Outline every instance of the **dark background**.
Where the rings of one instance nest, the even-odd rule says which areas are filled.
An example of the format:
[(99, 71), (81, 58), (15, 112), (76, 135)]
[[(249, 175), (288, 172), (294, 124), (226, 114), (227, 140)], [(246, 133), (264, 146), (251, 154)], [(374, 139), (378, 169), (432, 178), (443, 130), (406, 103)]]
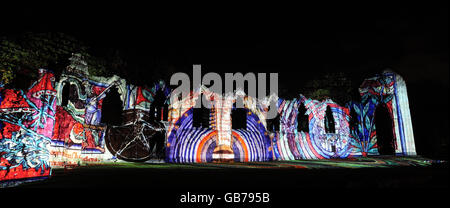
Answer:
[(448, 99), (449, 79), (448, 56), (448, 3), (426, 4), (414, 4), (410, 3), (397, 5), (388, 4), (348, 5), (300, 5), (277, 8), (262, 9), (255, 7), (243, 8), (240, 4), (221, 10), (217, 8), (203, 9), (199, 7), (195, 10), (183, 9), (179, 10), (169, 9), (161, 11), (159, 6), (122, 7), (110, 9), (105, 5), (98, 6), (82, 5), (68, 6), (63, 9), (36, 10), (32, 7), (19, 10), (24, 20), (19, 23), (6, 21), (18, 29), (5, 31), (2, 33), (14, 34), (24, 30), (43, 31), (62, 31), (85, 42), (93, 54), (103, 56), (112, 49), (117, 50), (126, 61), (127, 66), (121, 76), (137, 84), (152, 84), (156, 76), (169, 79), (171, 74), (180, 71), (192, 74), (192, 64), (201, 64), (203, 74), (210, 72), (224, 73), (229, 72), (279, 72), (279, 97), (292, 98), (302, 92), (305, 82), (321, 78), (325, 73), (344, 72), (355, 88), (365, 79), (388, 68), (402, 75), (407, 84), (417, 151), (419, 155), (442, 159), (448, 158)]

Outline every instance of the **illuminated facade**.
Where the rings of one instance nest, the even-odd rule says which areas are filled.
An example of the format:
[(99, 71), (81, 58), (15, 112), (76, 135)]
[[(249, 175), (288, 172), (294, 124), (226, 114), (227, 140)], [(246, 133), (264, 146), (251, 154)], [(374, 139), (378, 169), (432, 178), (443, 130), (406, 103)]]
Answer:
[[(163, 81), (156, 83), (149, 89), (133, 85), (118, 76), (106, 77), (89, 76), (86, 63), (75, 54), (71, 59), (71, 63), (59, 79), (55, 80), (53, 73), (43, 69), (39, 70), (40, 78), (26, 91), (0, 88), (0, 180), (43, 177), (50, 175), (52, 167), (63, 167), (67, 165), (86, 165), (120, 160), (129, 161), (141, 161), (156, 160), (174, 163), (221, 162), (234, 161), (238, 162), (307, 159), (342, 158), (382, 154), (415, 155), (415, 146), (405, 81), (398, 74), (388, 71), (367, 79), (361, 85), (359, 89), (361, 100), (348, 102), (346, 106), (341, 106), (330, 99), (320, 101), (311, 99), (300, 94), (296, 99), (286, 100), (273, 95), (262, 100), (247, 96), (242, 91), (231, 95), (216, 94), (203, 87), (191, 92), (188, 97), (180, 97), (170, 104), (171, 90)], [(278, 118), (266, 120), (268, 105), (272, 100), (277, 100)], [(209, 107), (194, 108), (195, 103), (200, 101), (200, 96), (207, 100)], [(243, 109), (234, 107), (239, 100), (245, 104)]]

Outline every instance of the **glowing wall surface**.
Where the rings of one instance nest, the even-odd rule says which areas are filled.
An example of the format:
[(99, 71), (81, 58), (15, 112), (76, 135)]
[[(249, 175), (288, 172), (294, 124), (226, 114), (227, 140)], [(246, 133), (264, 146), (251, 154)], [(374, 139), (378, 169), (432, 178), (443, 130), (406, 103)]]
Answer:
[[(121, 100), (121, 107), (123, 111), (130, 110), (143, 110), (148, 112), (156, 91), (162, 90), (167, 98), (170, 92), (164, 82), (157, 83), (150, 89), (146, 89), (142, 87), (129, 84), (123, 79), (117, 76), (108, 77), (101, 77), (89, 76), (87, 69), (86, 63), (79, 59), (72, 57), (72, 63), (64, 72), (56, 85), (58, 105), (56, 111), (56, 122), (50, 148), (51, 157), (50, 160), (51, 165), (55, 167), (61, 167), (67, 165), (75, 165), (92, 164), (110, 161), (117, 160), (117, 155), (111, 153), (107, 147), (108, 138), (106, 128), (117, 128), (114, 126), (108, 126), (101, 121), (103, 101), (112, 88), (116, 88)], [(65, 87), (70, 87), (69, 98), (66, 105), (62, 107), (62, 102), (64, 98), (63, 92)], [(126, 120), (118, 126), (128, 129), (133, 127), (134, 123)]]
[[(251, 105), (253, 98), (245, 97), (244, 100), (245, 111), (247, 114), (247, 125), (246, 129), (231, 129), (231, 113), (233, 104), (238, 96), (224, 96), (212, 93), (202, 87), (200, 91), (192, 92), (188, 98), (184, 98), (176, 102), (171, 105), (170, 124), (167, 132), (166, 157), (166, 162), (179, 162), (183, 163), (196, 162), (210, 162), (214, 160), (231, 160), (243, 162), (250, 161), (265, 161), (272, 160), (273, 157), (271, 144), (262, 119), (258, 116), (260, 110)], [(211, 101), (212, 105), (210, 116), (210, 128), (203, 128), (193, 127), (193, 107), (199, 97), (201, 92)]]
[[(308, 99), (301, 95), (299, 99), (289, 100), (284, 100), (280, 99), (278, 103), (278, 110), (280, 114), (280, 131), (275, 133), (273, 140), (276, 158), (282, 160), (307, 159), (337, 158), (336, 157), (344, 158), (354, 154), (349, 135), (349, 127), (348, 123), (349, 115), (348, 109), (338, 105), (329, 99), (322, 101)], [(302, 102), (306, 108), (306, 114), (309, 120), (309, 132), (299, 131), (296, 129), (298, 124), (297, 119), (298, 109)], [(326, 133), (324, 119), (327, 106), (330, 106), (335, 123), (335, 133)]]
[(416, 155), (414, 139), (408, 99), (406, 85), (402, 77), (399, 75), (390, 71), (386, 71), (381, 74), (375, 76), (364, 81), (359, 89), (361, 96), (361, 102), (352, 101), (348, 104), (349, 108), (354, 109), (358, 115), (359, 126), (352, 130), (351, 134), (355, 139), (353, 144), (356, 149), (364, 155), (375, 155), (379, 154), (377, 148), (377, 136), (374, 122), (375, 112), (375, 108), (380, 104), (386, 104), (393, 122), (393, 134), (395, 138), (395, 153), (402, 155)]
[[(375, 126), (375, 109), (380, 104), (385, 104), (393, 121), (392, 130), (394, 137), (395, 154), (400, 155), (416, 155), (409, 105), (405, 82), (399, 75), (390, 71), (386, 71), (381, 74), (365, 80), (359, 89), (361, 96), (361, 101), (351, 101), (344, 107), (338, 105), (331, 100), (320, 101), (308, 99), (301, 95), (299, 99), (289, 100), (280, 99), (278, 103), (278, 109), (280, 116), (280, 131), (275, 133), (272, 139), (272, 142), (276, 159), (284, 160), (303, 159), (341, 158), (357, 156), (379, 155), (377, 141), (377, 134)], [(307, 109), (306, 115), (308, 115), (309, 125), (309, 132), (297, 131), (297, 121), (298, 107), (302, 102)], [(331, 108), (335, 123), (336, 133), (326, 133), (324, 126), (324, 118), (325, 110), (328, 105)], [(356, 112), (357, 126), (353, 127), (349, 125), (351, 109)]]
[[(307, 159), (342, 158), (372, 155), (378, 155), (377, 131), (375, 127), (376, 107), (382, 105), (386, 107), (392, 122), (392, 132), (396, 155), (416, 155), (414, 138), (405, 81), (397, 74), (387, 71), (363, 81), (359, 89), (361, 100), (348, 102), (344, 108), (330, 99), (320, 101), (310, 99), (302, 95), (292, 100), (285, 100), (274, 95), (261, 100), (247, 96), (241, 90), (234, 94), (216, 94), (203, 87), (172, 103), (168, 103), (172, 90), (162, 81), (154, 84), (150, 89), (130, 84), (118, 76), (107, 77), (95, 77), (88, 74), (86, 63), (79, 57), (73, 56), (70, 64), (57, 82), (52, 72), (43, 69), (39, 70), (39, 78), (26, 92), (19, 90), (0, 88), (0, 181), (26, 178), (45, 177), (51, 175), (51, 167), (63, 167), (67, 165), (87, 165), (119, 160), (144, 161), (154, 158), (154, 148), (161, 148), (165, 162), (180, 163), (239, 161), (237, 162)], [(123, 123), (116, 125), (102, 124), (103, 102), (112, 88), (116, 88), (120, 98), (120, 108), (127, 116)], [(201, 93), (211, 104), (209, 119), (209, 127), (193, 127), (194, 107)], [(151, 105), (162, 91), (163, 103), (168, 105), (168, 121), (148, 121)], [(239, 99), (243, 99), (246, 118), (246, 128), (233, 129), (232, 121), (233, 104)], [(268, 128), (266, 118), (269, 102), (278, 100), (277, 105), (280, 120), (277, 132)], [(297, 117), (300, 104), (305, 105), (309, 131), (299, 131)], [(330, 107), (335, 131), (327, 134), (325, 124), (326, 108)], [(128, 157), (133, 148), (141, 148), (139, 157), (132, 158)], [(157, 138), (161, 134), (162, 146), (152, 144)], [(63, 94), (65, 88), (70, 88), (68, 95)], [(356, 119), (351, 117), (351, 111), (355, 111)], [(356, 123), (350, 125), (352, 119)]]
[(54, 75), (46, 70), (40, 68), (39, 73), (40, 77), (25, 93), (21, 90), (16, 90), (0, 88), (0, 180), (6, 180), (26, 178), (43, 177), (49, 176), (51, 172), (49, 160), (50, 156), (49, 147), (53, 132), (53, 128), (55, 120), (56, 104), (56, 91), (54, 88)]

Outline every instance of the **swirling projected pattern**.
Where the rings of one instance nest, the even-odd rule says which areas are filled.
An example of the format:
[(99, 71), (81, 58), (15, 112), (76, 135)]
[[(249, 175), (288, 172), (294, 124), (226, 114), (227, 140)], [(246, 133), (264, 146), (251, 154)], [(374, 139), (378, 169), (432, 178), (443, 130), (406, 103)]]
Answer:
[[(271, 145), (270, 138), (267, 136), (266, 129), (260, 120), (258, 116), (248, 109), (247, 110), (247, 130), (237, 129), (239, 130), (233, 130), (233, 138), (237, 137), (236, 134), (238, 134), (243, 141), (246, 147), (248, 147), (249, 156), (247, 161), (268, 161), (273, 160), (273, 155), (271, 149)], [(236, 142), (233, 143), (236, 144)]]
[[(193, 118), (192, 114), (194, 110), (191, 108), (185, 112), (181, 118), (175, 123), (176, 127), (172, 129), (168, 136), (166, 154), (166, 161), (176, 163), (210, 162), (212, 161), (212, 154), (215, 147), (216, 147), (217, 131), (209, 128), (196, 128), (192, 127)], [(252, 113), (247, 116), (247, 130), (233, 130), (232, 135), (232, 147), (234, 154), (234, 160), (239, 162), (256, 161), (265, 161), (272, 160), (272, 154), (270, 150), (270, 140), (265, 134), (265, 129), (259, 118)]]
[(166, 161), (176, 163), (192, 163), (196, 161), (197, 150), (202, 138), (212, 133), (213, 131), (212, 129), (204, 128), (196, 128), (192, 127), (193, 119), (193, 107), (185, 112), (181, 118), (175, 123), (175, 126), (169, 134), (167, 141), (166, 156)]
[[(345, 158), (353, 154), (349, 134), (349, 127), (348, 123), (349, 115), (348, 109), (341, 107), (330, 100), (326, 100), (321, 102), (305, 98), (304, 96), (300, 96), (300, 99), (295, 99), (291, 101), (279, 100), (278, 105), (280, 116), (280, 130), (275, 136), (273, 140), (275, 156), (277, 159), (284, 160), (307, 159), (319, 159), (335, 157)], [(309, 119), (309, 132), (297, 132), (297, 120), (298, 108), (301, 104), (302, 101), (307, 109), (306, 113)], [(336, 133), (325, 133), (324, 118), (327, 105), (330, 106), (335, 122)], [(337, 150), (333, 153), (331, 146), (333, 143)]]

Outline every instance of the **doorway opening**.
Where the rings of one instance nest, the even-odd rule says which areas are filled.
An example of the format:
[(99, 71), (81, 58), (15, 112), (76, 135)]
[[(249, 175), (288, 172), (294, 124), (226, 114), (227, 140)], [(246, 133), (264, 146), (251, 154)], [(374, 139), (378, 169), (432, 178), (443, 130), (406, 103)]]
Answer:
[(376, 107), (375, 114), (375, 126), (376, 130), (377, 140), (378, 151), (380, 155), (393, 155), (395, 152), (394, 144), (393, 125), (393, 121), (389, 111), (386, 105), (385, 104), (381, 104)]

